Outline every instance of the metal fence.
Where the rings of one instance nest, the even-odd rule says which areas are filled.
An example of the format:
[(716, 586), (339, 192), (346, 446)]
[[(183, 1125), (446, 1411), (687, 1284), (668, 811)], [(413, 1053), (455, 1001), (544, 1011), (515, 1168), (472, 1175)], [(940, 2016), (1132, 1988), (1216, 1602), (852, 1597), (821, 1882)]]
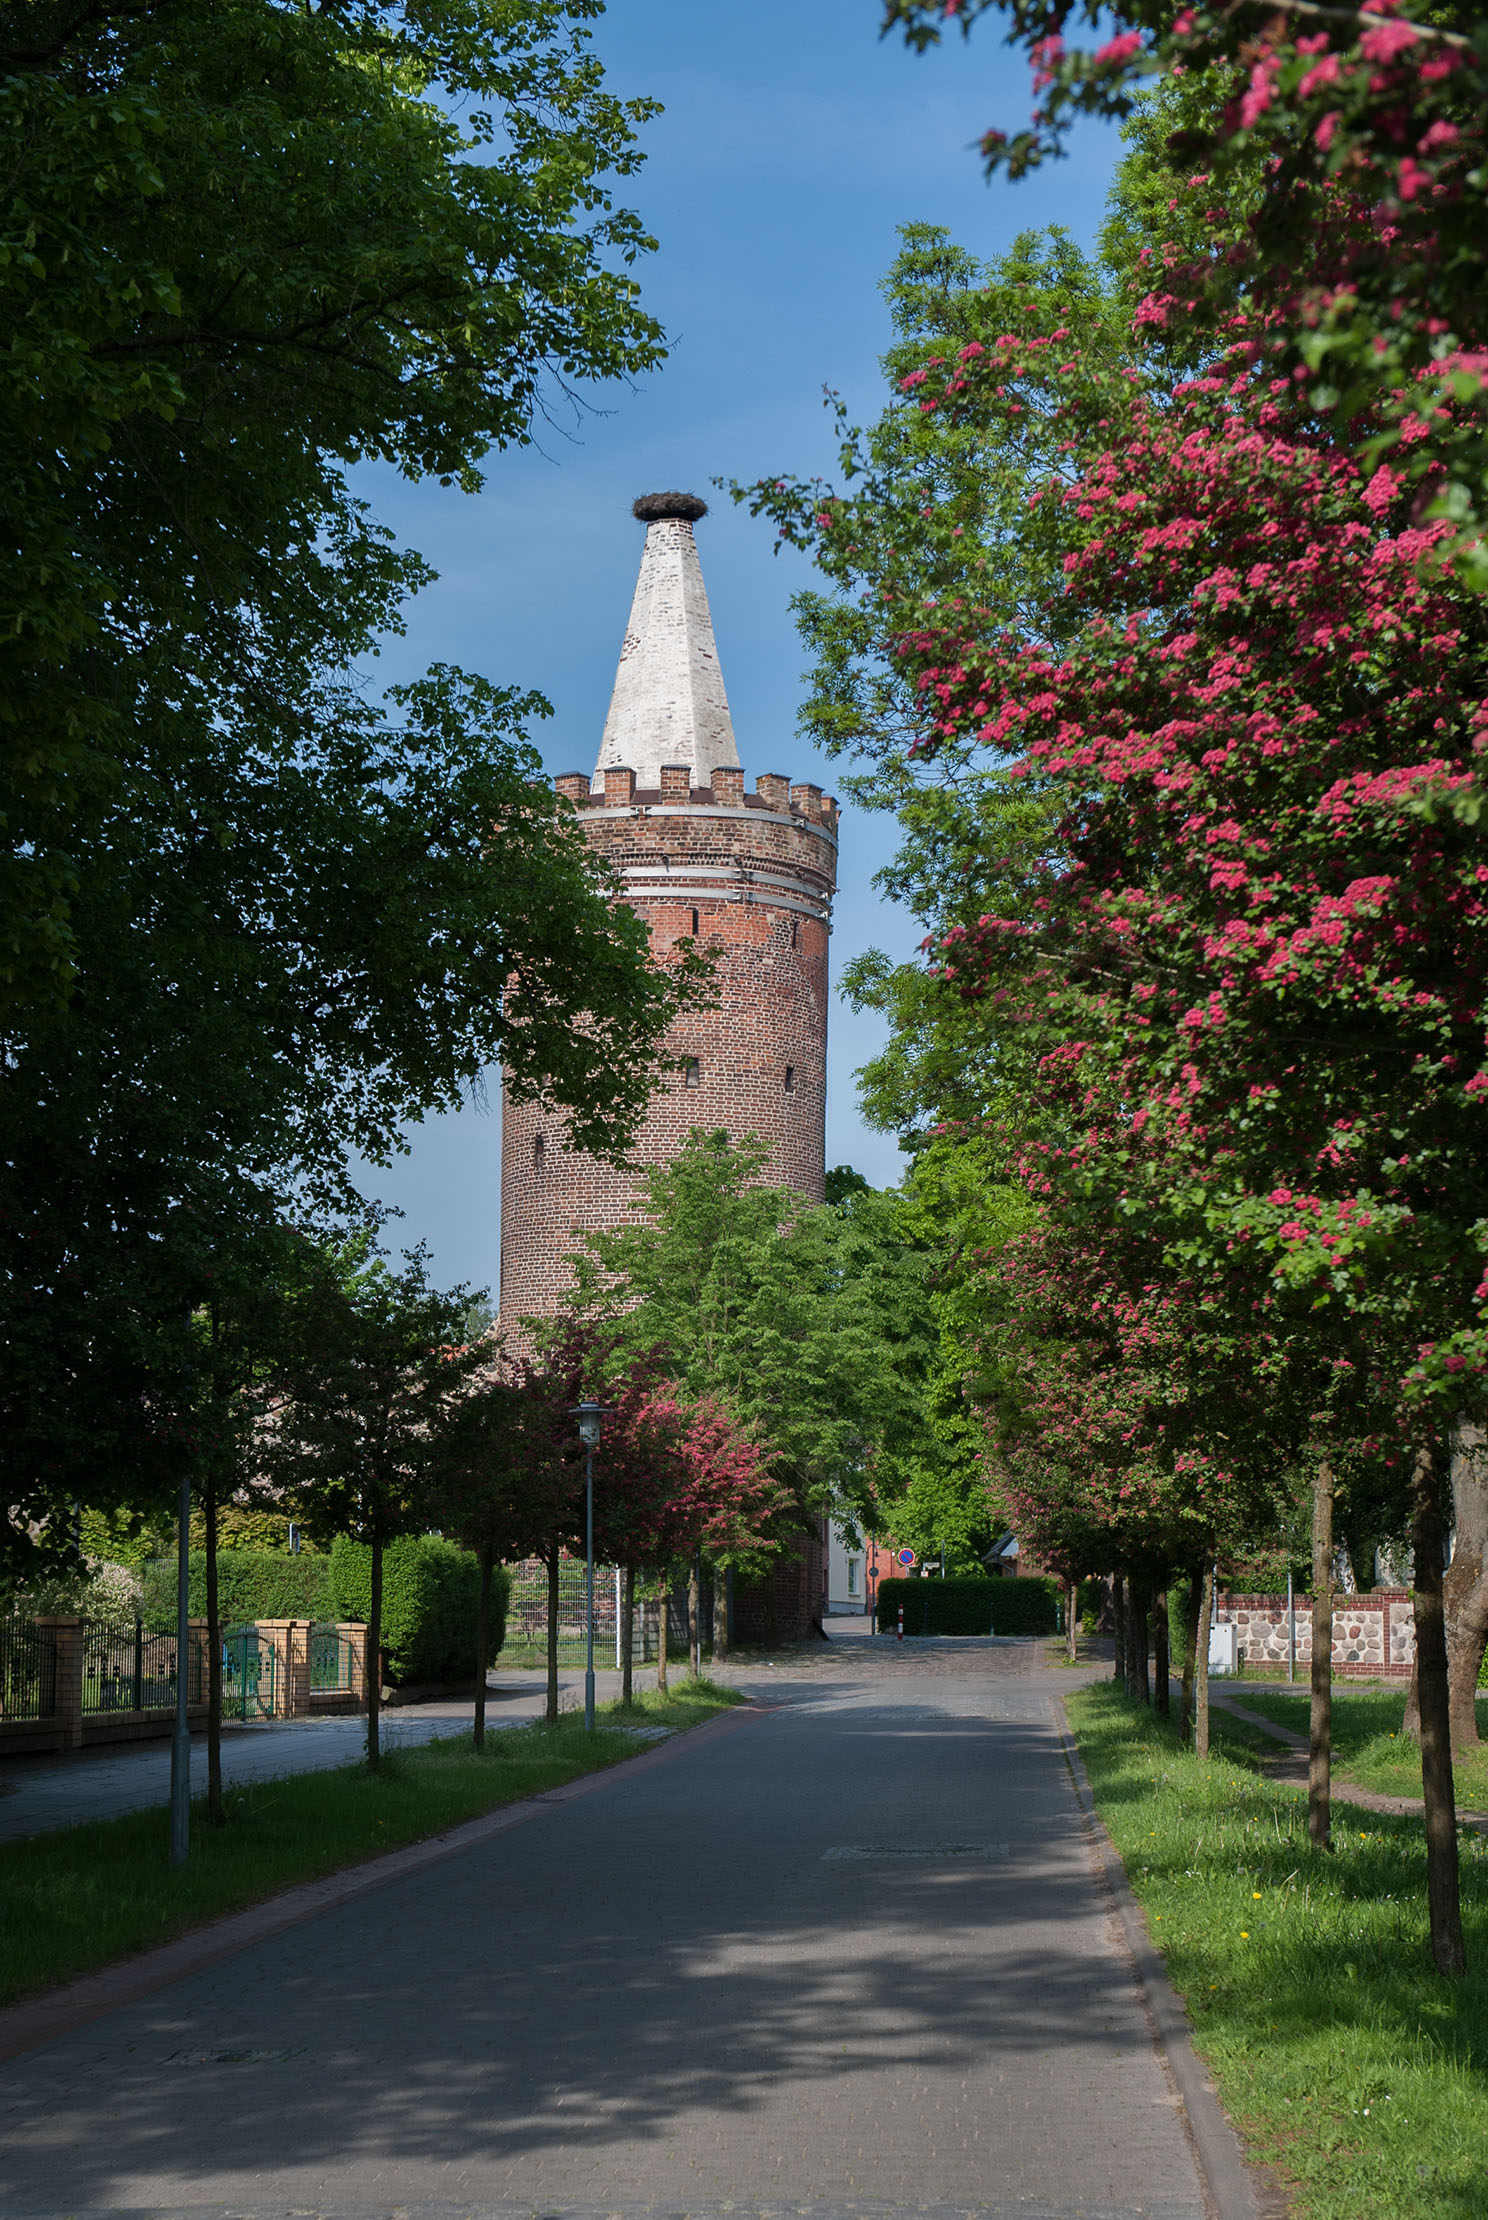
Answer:
[[(86, 1621), (82, 1629), (82, 1709), (85, 1714), (171, 1709), (176, 1702), (177, 1640), (175, 1632), (151, 1632), (137, 1615), (131, 1622)], [(200, 1643), (188, 1642), (187, 1701), (195, 1705), (204, 1701), (204, 1658)]]
[(309, 1663), (309, 1685), (312, 1695), (357, 1692), (362, 1688), (360, 1675), (362, 1644), (356, 1637), (343, 1634), (334, 1624), (322, 1623), (311, 1629)]
[(222, 1715), (247, 1720), (274, 1716), (276, 1708), (278, 1659), (272, 1643), (262, 1643), (256, 1625), (245, 1624), (224, 1628), (222, 1636)]
[(56, 1640), (50, 1632), (22, 1620), (0, 1619), (0, 1719), (13, 1721), (44, 1720), (54, 1716), (56, 1709), (57, 1665)]
[[(547, 1567), (534, 1560), (510, 1567), (511, 1587), (502, 1657), (512, 1663), (546, 1654), (548, 1601)], [(562, 1559), (559, 1566), (558, 1644), (560, 1663), (581, 1663), (585, 1653), (585, 1567), (581, 1560)], [(622, 1575), (616, 1567), (595, 1567), (595, 1663), (617, 1668), (621, 1661)], [(632, 1663), (637, 1665), (655, 1662), (657, 1655), (657, 1611), (653, 1574), (637, 1580), (632, 1635)], [(669, 1599), (669, 1655), (684, 1652), (688, 1638), (686, 1572), (678, 1576)], [(705, 1581), (703, 1596), (703, 1637), (706, 1646), (712, 1635), (711, 1581)]]

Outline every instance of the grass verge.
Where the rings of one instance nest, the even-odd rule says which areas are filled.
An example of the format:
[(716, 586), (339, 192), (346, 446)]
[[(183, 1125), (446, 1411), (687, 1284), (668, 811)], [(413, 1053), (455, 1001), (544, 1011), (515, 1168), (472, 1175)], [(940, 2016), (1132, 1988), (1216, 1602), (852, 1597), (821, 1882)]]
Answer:
[(1276, 2166), (1292, 2185), (1297, 2220), (1356, 2220), (1360, 2212), (1410, 2220), (1479, 2220), (1488, 2172), (1488, 2109), (1481, 2098), (1488, 2061), (1488, 1843), (1462, 1838), (1463, 1890), (1469, 1973), (1454, 1985), (1433, 1974), (1427, 1952), (1424, 1849), (1419, 1822), (1335, 1811), (1337, 1847), (1332, 1857), (1311, 1853), (1305, 1839), (1305, 1802), (1297, 1790), (1259, 1778), (1243, 1748), (1223, 1739), (1207, 1766), (1179, 1747), (1172, 1731), (1104, 1685), (1073, 1693), (1067, 1705), (1097, 1801), (1172, 1981), (1188, 2007), (1197, 2046), (1253, 2156)]
[(178, 1874), (168, 1868), (169, 1813), (158, 1808), (0, 1844), (0, 1928), (7, 1940), (0, 1962), (0, 2003), (9, 2003), (173, 1939), (206, 1921), (259, 1902), (297, 1883), (313, 1880), (638, 1754), (634, 1726), (692, 1727), (740, 1698), (732, 1692), (688, 1680), (677, 1683), (665, 1705), (651, 1695), (623, 1714), (617, 1705), (603, 1709), (591, 1739), (576, 1718), (492, 1731), (479, 1755), (467, 1735), (391, 1752), (374, 1775), (363, 1763), (229, 1789), (225, 1827), (208, 1825), (204, 1802), (193, 1804), (191, 1862)]
[[(1340, 1694), (1335, 1686), (1332, 1718), (1336, 1775), (1370, 1791), (1418, 1799), (1422, 1794), (1419, 1747), (1401, 1734), (1405, 1702), (1403, 1689)], [(1309, 1702), (1306, 1694), (1254, 1688), (1242, 1681), (1224, 1684), (1236, 1700), (1272, 1722), (1305, 1736), (1308, 1732)], [(1463, 1809), (1488, 1811), (1488, 1748), (1459, 1752), (1454, 1765), (1457, 1799)]]

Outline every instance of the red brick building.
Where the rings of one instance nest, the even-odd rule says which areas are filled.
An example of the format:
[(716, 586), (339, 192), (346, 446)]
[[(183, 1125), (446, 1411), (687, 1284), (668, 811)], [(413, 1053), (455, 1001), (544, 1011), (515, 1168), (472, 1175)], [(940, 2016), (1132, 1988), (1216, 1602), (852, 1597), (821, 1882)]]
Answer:
[[(662, 947), (687, 938), (719, 954), (716, 1006), (679, 1019), (669, 1045), (683, 1065), (658, 1090), (627, 1173), (566, 1147), (564, 1119), (533, 1104), (503, 1104), (501, 1315), (510, 1334), (521, 1317), (553, 1314), (571, 1282), (571, 1257), (583, 1234), (641, 1220), (640, 1174), (673, 1156), (693, 1128), (757, 1134), (772, 1152), (761, 1176), (819, 1201), (823, 1197), (828, 935), (837, 857), (837, 805), (816, 786), (766, 771), (746, 792), (692, 527), (706, 506), (689, 494), (659, 494), (635, 503), (648, 535), (595, 773), (572, 772), (555, 781)], [(769, 1595), (736, 1591), (737, 1638), (785, 1641), (804, 1633), (821, 1611), (820, 1542), (812, 1540), (799, 1566), (783, 1567)]]

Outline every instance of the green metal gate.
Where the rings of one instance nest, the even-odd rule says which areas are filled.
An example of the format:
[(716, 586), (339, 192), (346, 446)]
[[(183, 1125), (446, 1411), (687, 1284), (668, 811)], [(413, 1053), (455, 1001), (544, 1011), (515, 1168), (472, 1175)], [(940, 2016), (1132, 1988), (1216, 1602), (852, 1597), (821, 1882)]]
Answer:
[(249, 1624), (223, 1630), (223, 1714), (247, 1721), (275, 1716), (277, 1656), (272, 1643), (261, 1644), (257, 1627)]

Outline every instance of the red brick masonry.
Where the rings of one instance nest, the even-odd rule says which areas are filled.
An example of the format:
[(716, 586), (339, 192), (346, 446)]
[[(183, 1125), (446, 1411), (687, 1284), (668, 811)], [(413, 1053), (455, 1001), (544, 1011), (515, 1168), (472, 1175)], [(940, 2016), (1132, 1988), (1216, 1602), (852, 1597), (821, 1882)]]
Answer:
[[(743, 771), (718, 769), (711, 789), (689, 788), (686, 772), (663, 772), (660, 791), (636, 791), (630, 771), (610, 769), (600, 789), (583, 774), (563, 775), (555, 784), (582, 814), (586, 835), (624, 881), (626, 901), (646, 917), (660, 948), (695, 934), (699, 947), (720, 952), (717, 1006), (679, 1020), (668, 1047), (691, 1064), (662, 1083), (632, 1158), (638, 1170), (671, 1160), (693, 1127), (757, 1134), (772, 1150), (765, 1176), (820, 1201), (824, 1191), (827, 950), (837, 851), (837, 805), (819, 789), (765, 773), (746, 796)], [(523, 1315), (551, 1315), (571, 1282), (570, 1259), (580, 1234), (643, 1221), (638, 1179), (566, 1148), (562, 1117), (507, 1100), (503, 1104), (501, 1317), (509, 1334)]]

